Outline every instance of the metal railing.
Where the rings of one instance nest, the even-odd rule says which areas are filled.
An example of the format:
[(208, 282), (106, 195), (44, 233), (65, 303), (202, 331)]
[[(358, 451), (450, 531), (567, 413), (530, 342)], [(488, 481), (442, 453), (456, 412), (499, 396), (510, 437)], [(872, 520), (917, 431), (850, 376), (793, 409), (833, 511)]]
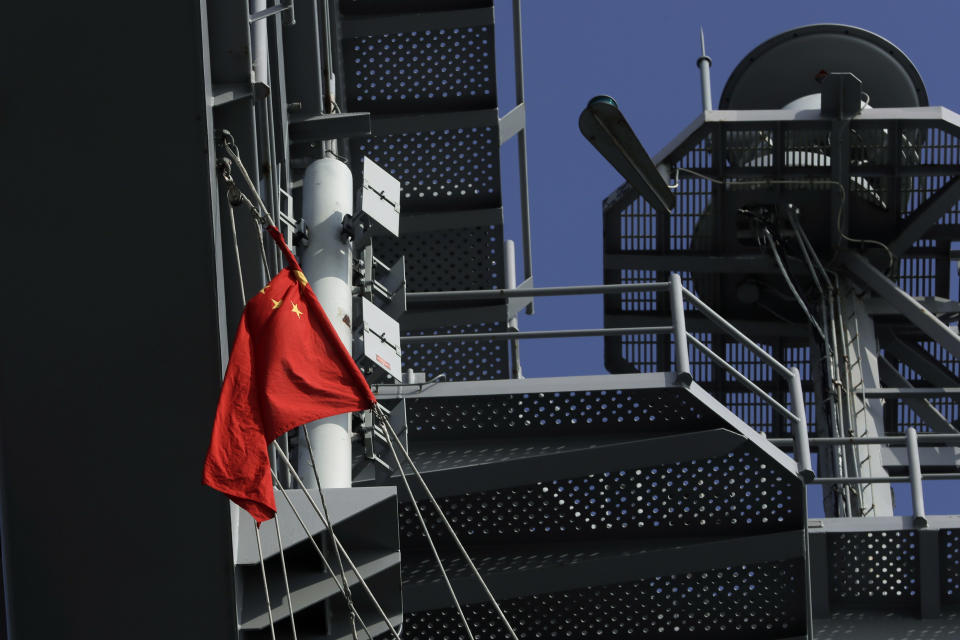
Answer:
[[(403, 337), (402, 342), (440, 342), (476, 339), (510, 340), (622, 335), (671, 334), (674, 340), (674, 368), (679, 384), (689, 384), (694, 380), (690, 364), (690, 346), (699, 349), (717, 366), (765, 402), (791, 424), (792, 438), (770, 438), (770, 444), (793, 450), (800, 476), (806, 483), (826, 485), (884, 483), (910, 483), (915, 524), (921, 528), (927, 524), (922, 488), (922, 480), (960, 480), (960, 473), (922, 473), (918, 447), (955, 443), (960, 447), (960, 434), (918, 434), (912, 426), (901, 436), (865, 437), (809, 437), (800, 373), (796, 367), (787, 367), (735, 327), (683, 285), (679, 274), (672, 273), (668, 282), (655, 282), (581, 286), (412, 293), (407, 297), (415, 301), (432, 302), (490, 301), (516, 297), (558, 296), (639, 292), (664, 292), (668, 294), (671, 325), (542, 331), (451, 334)], [(811, 464), (811, 447), (845, 445), (906, 444), (908, 476), (850, 477), (816, 477)], [(685, 301), (719, 329), (745, 347), (787, 382), (790, 398), (789, 409), (720, 355), (686, 330)], [(867, 397), (885, 397), (889, 395), (938, 396), (960, 394), (960, 389), (872, 389), (865, 392)]]
[[(841, 477), (817, 477), (810, 483), (828, 485), (882, 483), (892, 484), (901, 483), (909, 483), (913, 502), (914, 520), (917, 526), (923, 527), (927, 524), (922, 487), (922, 480), (960, 480), (960, 473), (923, 473), (919, 453), (919, 446), (960, 445), (960, 434), (928, 433), (919, 434), (914, 427), (909, 427), (903, 435), (870, 437), (815, 437), (809, 439), (810, 447), (846, 445), (905, 445), (907, 449), (907, 462), (908, 476)], [(771, 438), (770, 443), (787, 449), (795, 444), (789, 438)]]
[[(795, 367), (787, 367), (750, 339), (694, 294), (683, 286), (679, 274), (672, 273), (668, 282), (655, 282), (581, 286), (459, 291), (422, 292), (408, 294), (408, 302), (466, 302), (491, 301), (513, 298), (642, 292), (668, 292), (671, 326), (653, 326), (520, 332), (502, 332), (403, 336), (400, 343), (431, 343), (470, 340), (510, 340), (622, 335), (671, 334), (674, 341), (674, 368), (679, 384), (688, 385), (694, 380), (691, 372), (689, 350), (691, 344), (700, 350), (720, 368), (769, 405), (790, 423), (798, 472), (806, 483), (814, 479), (808, 440), (808, 430), (799, 370)], [(722, 331), (742, 344), (787, 381), (790, 395), (790, 409), (786, 407), (734, 366), (686, 330), (684, 301), (688, 302)]]

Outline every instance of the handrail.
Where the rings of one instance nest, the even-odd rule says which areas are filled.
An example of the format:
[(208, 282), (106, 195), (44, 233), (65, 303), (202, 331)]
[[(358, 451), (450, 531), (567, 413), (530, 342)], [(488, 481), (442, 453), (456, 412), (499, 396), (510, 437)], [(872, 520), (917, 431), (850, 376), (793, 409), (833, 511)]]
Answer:
[[(773, 438), (768, 441), (777, 446), (792, 447), (800, 476), (807, 483), (827, 485), (833, 484), (910, 483), (914, 508), (914, 522), (919, 527), (927, 526), (922, 490), (922, 479), (960, 479), (960, 473), (942, 473), (922, 474), (918, 447), (955, 442), (960, 446), (960, 434), (919, 434), (911, 426), (903, 436), (859, 437), (809, 437), (800, 373), (796, 367), (787, 367), (739, 330), (683, 285), (679, 275), (673, 272), (668, 282), (652, 282), (581, 286), (408, 293), (408, 300), (427, 302), (477, 301), (528, 297), (624, 293), (629, 292), (667, 291), (671, 318), (671, 326), (659, 326), (515, 332), (449, 334), (401, 337), (401, 342), (439, 342), (476, 339), (501, 339), (513, 341), (523, 339), (648, 334), (671, 334), (674, 338), (675, 373), (680, 384), (687, 385), (693, 381), (689, 360), (688, 343), (700, 349), (712, 362), (766, 402), (792, 424), (792, 438)], [(908, 476), (850, 477), (815, 477), (811, 462), (810, 446), (842, 444), (905, 444), (908, 450)], [(686, 330), (684, 301), (688, 302), (721, 330), (739, 342), (789, 382), (790, 405), (789, 409), (713, 350)], [(960, 387), (959, 388), (894, 390), (870, 389), (866, 396), (907, 395), (960, 395)]]
[(783, 377), (788, 380), (793, 376), (792, 372), (784, 365), (740, 331), (694, 294), (684, 287), (683, 292), (684, 297), (716, 324), (727, 333), (741, 342), (751, 351), (761, 358)]
[(715, 352), (698, 339), (693, 336), (688, 334), (687, 339), (702, 351), (722, 369), (728, 372), (747, 387), (752, 392), (757, 394), (769, 403), (773, 409), (792, 422), (799, 422), (799, 417), (784, 406), (778, 401)]
[[(814, 476), (810, 460), (806, 417), (799, 371), (795, 367), (789, 368), (754, 342), (684, 286), (678, 273), (672, 272), (668, 282), (653, 282), (574, 286), (453, 291), (411, 292), (406, 295), (409, 302), (460, 302), (553, 296), (626, 293), (631, 292), (667, 292), (672, 326), (625, 327), (617, 328), (498, 332), (402, 336), (401, 343), (433, 343), (469, 340), (503, 340), (514, 341), (524, 339), (653, 334), (672, 334), (674, 341), (674, 367), (677, 383), (688, 386), (693, 380), (689, 359), (689, 342), (700, 349), (719, 367), (733, 376), (751, 392), (757, 395), (791, 423), (799, 475), (808, 483)], [(723, 331), (738, 341), (787, 380), (790, 386), (791, 408), (786, 407), (735, 367), (686, 330), (684, 300), (688, 301)]]
[(527, 287), (470, 290), (409, 292), (406, 295), (408, 302), (454, 302), (465, 301), (498, 300), (502, 298), (522, 298), (531, 297), (603, 294), (658, 291), (666, 291), (669, 287), (669, 282), (644, 282), (601, 285), (582, 285), (547, 287)]
[(667, 334), (673, 331), (673, 326), (648, 326), (644, 327), (634, 327), (587, 329), (559, 330), (492, 332), (401, 336), (401, 343), (426, 343), (449, 342), (465, 340), (510, 340), (579, 337), (644, 334)]

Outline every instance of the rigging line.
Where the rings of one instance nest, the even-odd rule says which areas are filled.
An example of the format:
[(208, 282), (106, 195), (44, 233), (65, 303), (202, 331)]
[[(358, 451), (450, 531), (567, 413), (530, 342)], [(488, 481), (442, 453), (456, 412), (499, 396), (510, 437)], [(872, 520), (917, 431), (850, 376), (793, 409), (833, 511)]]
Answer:
[(817, 331), (823, 341), (826, 341), (826, 335), (808, 309), (802, 298), (796, 289), (787, 271), (777, 250), (771, 233), (768, 228), (764, 227), (764, 231), (766, 242), (772, 253), (776, 263), (789, 289), (793, 295), (796, 301), (803, 311), (812, 327)]
[(409, 496), (414, 510), (422, 528), (431, 551), (440, 571), (462, 623), (469, 640), (474, 640), (474, 636), (442, 561), (433, 540), (426, 522), (420, 509), (413, 491), (407, 479), (392, 440), (388, 435), (386, 440), (397, 466), (397, 470)]
[(263, 271), (267, 280), (271, 279), (272, 275), (270, 266), (266, 254), (263, 238), (263, 230), (258, 220), (254, 217), (253, 221), (256, 228), (256, 234), (259, 244), (260, 255), (262, 263)]
[(276, 640), (273, 615), (272, 610), (263, 554), (262, 549), (261, 538), (258, 524), (254, 522), (260, 565), (264, 588), (265, 597), (267, 606), (267, 611), (270, 628), (270, 632), (272, 640)]
[(284, 452), (278, 447), (276, 451), (290, 471), (305, 496), (328, 531), (333, 542), (342, 552), (349, 566), (360, 584), (373, 603), (381, 617), (389, 627), (396, 640), (402, 640), (396, 632), (368, 584), (359, 571), (349, 554), (330, 527), (330, 523), (324, 516), (320, 508), (309, 493), (301, 478)]
[[(300, 438), (306, 442), (311, 467), (314, 471), (321, 504), (325, 517), (329, 524), (328, 527), (333, 534), (333, 523), (329, 513), (322, 488), (318, 469), (315, 460), (312, 444), (308, 436), (305, 425), (300, 425)], [(342, 556), (338, 549), (334, 548), (341, 573), (342, 580), (345, 586), (348, 596), (352, 597), (352, 593), (348, 584)]]
[(233, 205), (228, 203), (231, 230), (232, 232), (233, 246), (236, 259), (241, 297), (245, 305), (248, 299), (247, 298), (245, 293), (243, 273), (237, 233), (235, 221), (234, 209)]
[(241, 159), (234, 143), (225, 143), (224, 147), (227, 153), (236, 164), (248, 186), (259, 204), (260, 210), (271, 226), (277, 226), (268, 209), (262, 199), (257, 188), (254, 184)]
[[(299, 512), (284, 488), (280, 484), (279, 479), (275, 471), (271, 467), (271, 474), (273, 478), (275, 487), (280, 491), (296, 517), (311, 544), (317, 552), (326, 570), (342, 595), (344, 596), (346, 603), (352, 614), (356, 616), (360, 621), (361, 625), (367, 636), (368, 640), (373, 640), (373, 636), (362, 619), (357, 612), (352, 599), (348, 597), (343, 585), (338, 580), (336, 574), (321, 550)], [(392, 628), (388, 621), (388, 627)]]
[(292, 599), (285, 560), (285, 556), (279, 523), (279, 513), (273, 519), (275, 523), (276, 532), (283, 578), (286, 592), (288, 608), (292, 631), (292, 639), (297, 640), (297, 636)]
[(407, 463), (416, 476), (437, 513), (440, 517), (452, 539), (462, 555), (507, 629), (513, 640), (519, 640), (512, 626), (472, 560), (430, 489), (414, 463), (409, 453), (402, 443), (390, 424), (383, 409), (376, 405), (373, 410), (390, 438), (394, 438)]

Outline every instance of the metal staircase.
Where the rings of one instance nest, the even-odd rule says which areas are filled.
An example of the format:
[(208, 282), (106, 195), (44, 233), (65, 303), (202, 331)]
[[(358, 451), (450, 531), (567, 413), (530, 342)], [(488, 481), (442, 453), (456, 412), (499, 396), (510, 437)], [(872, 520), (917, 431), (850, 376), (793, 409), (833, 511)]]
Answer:
[[(805, 631), (804, 490), (794, 462), (710, 396), (699, 384), (679, 384), (674, 373), (643, 374), (451, 383), (378, 390), (380, 399), (405, 398), (411, 451), (443, 508), (522, 638), (563, 632), (594, 636), (630, 630), (673, 637), (796, 637)], [(405, 628), (418, 636), (429, 633), (460, 634), (459, 623), (409, 504), (400, 502)], [(471, 606), (469, 618), (488, 637), (507, 637), (479, 589), (452, 552), (447, 554), (458, 595)], [(434, 521), (431, 530), (443, 542), (443, 529)], [(424, 499), (419, 506), (428, 515), (432, 507)]]

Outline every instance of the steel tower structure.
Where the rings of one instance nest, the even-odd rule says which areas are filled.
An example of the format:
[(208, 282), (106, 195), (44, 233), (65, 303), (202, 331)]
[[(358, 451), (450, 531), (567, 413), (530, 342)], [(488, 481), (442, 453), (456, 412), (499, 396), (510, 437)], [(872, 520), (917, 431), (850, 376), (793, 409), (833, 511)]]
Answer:
[[(76, 262), (76, 275), (97, 283), (110, 273), (109, 304), (91, 305), (88, 294), (62, 294), (80, 313), (70, 326), (78, 340), (59, 340), (60, 327), (30, 306), (12, 308), (4, 382), (0, 522), (6, 631), (12, 639), (84, 636), (235, 638), (299, 637), (348, 639), (354, 635), (340, 579), (375, 637), (467, 638), (415, 515), (421, 507), (467, 618), (479, 638), (511, 637), (422, 492), (409, 496), (370, 416), (354, 418), (352, 487), (324, 490), (328, 517), (375, 598), (366, 596), (358, 574), (322, 566), (313, 551), (334, 555), (333, 529), (313, 508), (318, 490), (299, 488), (281, 460), (305, 459), (296, 433), (278, 441), (278, 520), (257, 533), (248, 517), (198, 486), (202, 454), (232, 333), (245, 299), (280, 262), (272, 252), (260, 263), (260, 234), (222, 177), (239, 168), (223, 161), (230, 140), (288, 241), (303, 252), (311, 241), (303, 226), (304, 172), (319, 158), (348, 164), (360, 197), (341, 235), (352, 250), (356, 340), (388, 335), (371, 329), (370, 303), (400, 319), (403, 377), (368, 358), (361, 362), (421, 473), (519, 637), (825, 638), (948, 637), (957, 628), (960, 517), (923, 514), (922, 477), (956, 473), (958, 345), (947, 273), (960, 200), (960, 115), (927, 104), (918, 73), (893, 44), (853, 27), (817, 26), (789, 32), (760, 46), (733, 74), (715, 111), (708, 109), (642, 170), (603, 202), (605, 285), (535, 289), (526, 188), (525, 117), (519, 0), (513, 2), (516, 105), (497, 110), (493, 0), (292, 0), (271, 5), (208, 0), (165, 10), (148, 25), (117, 24), (82, 7), (49, 28), (117, 78), (67, 112), (44, 102), (16, 101), (14, 143), (55, 145), (76, 170), (60, 179), (65, 191), (84, 192), (101, 166), (135, 150), (147, 157), (155, 181), (145, 181), (140, 162), (114, 168), (121, 205), (140, 202), (140, 212), (91, 226), (85, 219), (57, 218), (70, 233), (47, 240), (50, 251), (96, 253)], [(518, 339), (605, 334), (608, 376), (522, 378)], [(517, 318), (538, 296), (605, 293), (606, 328), (581, 332), (519, 332)], [(504, 206), (499, 147), (515, 137), (519, 144), (520, 201)], [(54, 212), (62, 203), (44, 172), (34, 169), (18, 206)], [(893, 517), (887, 483), (908, 478), (914, 490), (914, 517)], [(397, 237), (360, 214), (370, 192), (400, 217)], [(9, 253), (42, 281), (63, 277), (25, 245)], [(143, 264), (135, 271), (102, 256), (137, 239)], [(503, 223), (510, 205), (520, 216), (520, 277)], [(14, 75), (15, 93), (29, 97), (47, 89), (43, 72)], [(823, 483), (827, 518), (807, 519), (807, 488)], [(36, 432), (52, 436), (44, 475), (33, 470)], [(400, 181), (399, 195), (374, 183), (364, 157)], [(162, 63), (148, 64), (148, 51), (167, 50), (172, 33), (187, 35)], [(68, 146), (47, 124), (64, 119), (80, 144)], [(37, 39), (37, 21), (10, 19), (23, 29), (11, 41)], [(184, 225), (167, 224), (175, 204), (193, 203)], [(102, 109), (132, 96), (139, 101), (136, 114)], [(90, 84), (70, 76), (65, 87), (87, 97)], [(129, 57), (92, 47), (87, 40), (117, 44)], [(142, 308), (135, 327), (116, 313)], [(16, 282), (18, 300), (34, 291)], [(604, 126), (625, 133), (625, 119)], [(115, 455), (120, 441), (136, 454)], [(136, 138), (149, 123), (150, 144)], [(83, 500), (63, 492), (80, 486)]]

